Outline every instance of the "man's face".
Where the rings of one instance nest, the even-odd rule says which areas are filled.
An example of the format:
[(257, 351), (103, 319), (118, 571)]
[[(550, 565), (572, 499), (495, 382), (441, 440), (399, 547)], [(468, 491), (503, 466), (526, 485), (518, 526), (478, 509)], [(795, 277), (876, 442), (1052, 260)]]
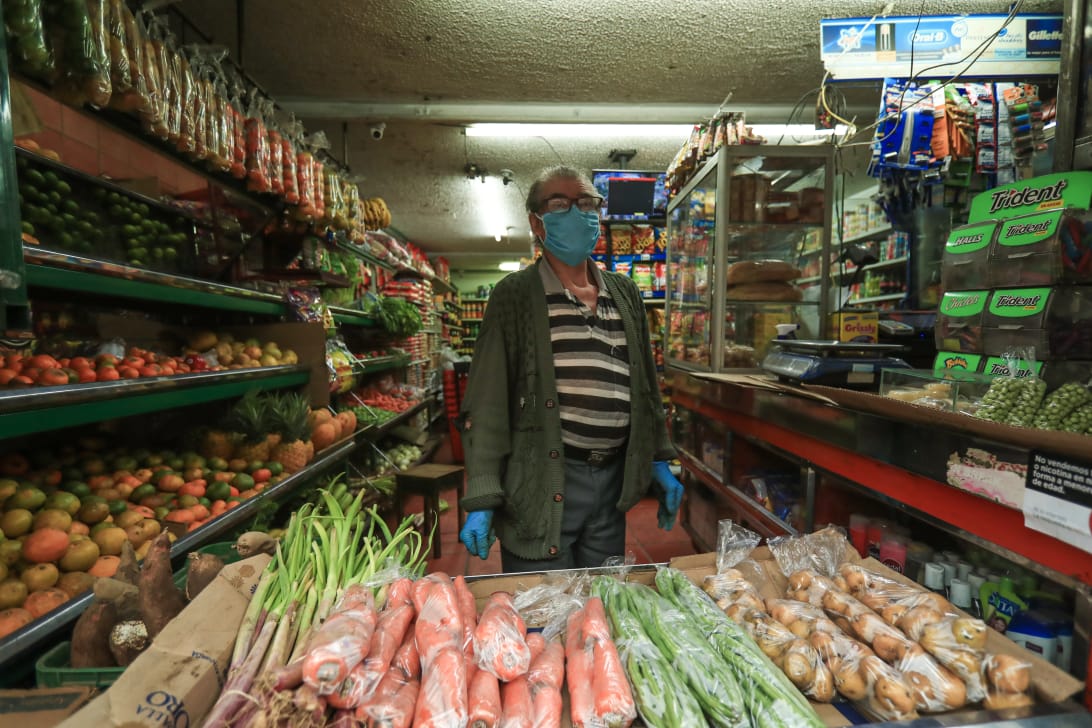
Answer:
[(545, 225), (539, 217), (545, 213), (546, 201), (553, 197), (561, 197), (573, 200), (586, 196), (599, 196), (593, 185), (585, 181), (567, 177), (558, 177), (549, 180), (542, 186), (539, 198), (539, 209), (534, 213), (529, 213), (529, 221), (533, 233), (538, 240), (545, 240)]

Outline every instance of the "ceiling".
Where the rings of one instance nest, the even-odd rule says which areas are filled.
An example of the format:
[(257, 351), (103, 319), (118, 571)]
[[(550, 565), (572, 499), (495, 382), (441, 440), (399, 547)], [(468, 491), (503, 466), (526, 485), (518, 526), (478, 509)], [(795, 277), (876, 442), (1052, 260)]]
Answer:
[[(469, 138), (462, 132), (467, 123), (494, 121), (614, 121), (692, 123), (708, 119), (728, 96), (727, 108), (746, 111), (748, 122), (787, 122), (795, 104), (822, 81), (818, 33), (821, 18), (870, 16), (886, 9), (878, 0), (781, 0), (775, 3), (737, 0), (242, 0), (242, 47), (240, 52), (236, 4), (222, 0), (182, 0), (176, 6), (208, 35), (240, 56), (247, 71), (288, 109), (297, 111), (309, 128), (327, 131), (335, 158), (345, 158), (362, 179), (363, 194), (384, 197), (392, 211), (395, 228), (428, 252), (447, 256), (456, 269), (485, 269), (528, 252), (530, 236), (522, 197), (540, 169), (561, 162), (584, 169), (613, 167), (607, 155), (613, 149), (637, 149), (630, 168), (664, 170), (686, 138)], [(938, 0), (897, 0), (885, 3), (891, 15), (950, 14), (956, 5)], [(876, 85), (846, 89), (849, 112), (869, 120), (878, 101)], [(1010, 4), (993, 0), (960, 0), (957, 10), (970, 13), (1007, 12)], [(1061, 0), (1024, 0), (1023, 12), (1061, 11)], [(487, 170), (486, 183), (463, 174), (468, 161)], [(809, 97), (794, 120), (813, 121), (814, 96)], [(369, 127), (382, 120), (386, 125), (382, 140), (372, 140)], [(498, 176), (502, 168), (514, 172), (513, 184), (504, 186)], [(846, 167), (864, 169), (858, 155)]]

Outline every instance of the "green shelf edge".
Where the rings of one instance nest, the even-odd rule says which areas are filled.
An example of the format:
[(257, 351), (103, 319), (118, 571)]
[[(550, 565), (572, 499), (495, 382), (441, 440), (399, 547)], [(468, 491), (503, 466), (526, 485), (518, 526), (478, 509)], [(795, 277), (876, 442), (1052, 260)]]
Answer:
[(299, 370), (262, 378), (251, 378), (168, 390), (128, 396), (121, 395), (105, 401), (91, 401), (75, 404), (39, 408), (0, 414), (0, 440), (17, 436), (33, 434), (112, 419), (205, 403), (240, 396), (255, 388), (266, 390), (302, 385), (309, 381), (309, 372)]
[(28, 285), (102, 295), (107, 297), (132, 299), (193, 306), (229, 311), (271, 315), (284, 315), (287, 309), (282, 302), (251, 299), (244, 296), (232, 295), (226, 286), (223, 294), (132, 280), (90, 272), (33, 264), (27, 266)]
[(340, 324), (353, 325), (373, 328), (377, 326), (376, 320), (362, 313), (357, 314), (341, 307), (331, 307), (333, 314), (334, 321)]

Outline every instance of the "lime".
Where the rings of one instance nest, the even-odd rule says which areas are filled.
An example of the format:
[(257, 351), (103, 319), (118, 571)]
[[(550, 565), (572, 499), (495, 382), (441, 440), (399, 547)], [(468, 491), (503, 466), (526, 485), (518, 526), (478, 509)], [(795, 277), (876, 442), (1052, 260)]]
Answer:
[(23, 221), (21, 225), (23, 233), (33, 236), (35, 233), (35, 228), (31, 223), (27, 221)]

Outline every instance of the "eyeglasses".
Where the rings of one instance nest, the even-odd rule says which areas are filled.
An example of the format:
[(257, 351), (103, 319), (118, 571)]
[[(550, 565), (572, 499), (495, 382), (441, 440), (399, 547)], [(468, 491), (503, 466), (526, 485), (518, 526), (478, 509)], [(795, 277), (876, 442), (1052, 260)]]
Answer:
[(575, 198), (571, 198), (564, 196), (554, 196), (544, 201), (541, 206), (545, 213), (561, 213), (569, 211), (574, 203), (581, 212), (598, 212), (601, 208), (604, 201), (602, 197), (588, 195)]

